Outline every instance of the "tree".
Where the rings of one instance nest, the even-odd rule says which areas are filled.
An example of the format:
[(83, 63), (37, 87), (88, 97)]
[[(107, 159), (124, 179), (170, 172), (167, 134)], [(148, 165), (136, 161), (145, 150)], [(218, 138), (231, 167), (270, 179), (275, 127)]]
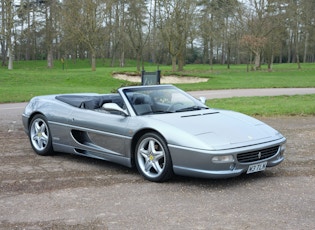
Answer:
[(264, 37), (257, 37), (253, 35), (244, 35), (241, 40), (241, 43), (247, 47), (255, 56), (254, 70), (257, 70), (259, 67), (260, 69), (260, 64), (261, 54), (264, 47), (266, 43), (267, 39)]
[(202, 15), (199, 20), (200, 20), (200, 31), (204, 46), (204, 53), (209, 61), (210, 66), (212, 67), (214, 56), (214, 47), (217, 46), (217, 54), (215, 58), (222, 64), (227, 63), (228, 69), (230, 65), (231, 59), (232, 46), (237, 45), (237, 39), (238, 34), (241, 29), (239, 25), (237, 27), (239, 10), (241, 9), (241, 4), (236, 0), (201, 0), (197, 3), (201, 8)]
[[(119, 55), (119, 63), (122, 68), (125, 64), (125, 41), (126, 43), (125, 34), (125, 1), (123, 0), (124, 1), (119, 1), (113, 2), (113, 6), (112, 4), (111, 9), (108, 19), (108, 24), (107, 22), (110, 32), (111, 30), (108, 43), (108, 51), (111, 51), (111, 56), (112, 60), (111, 62), (111, 66), (114, 66), (116, 55)], [(111, 46), (109, 45), (112, 44)]]
[(5, 39), (6, 25), (5, 5), (5, 0), (1, 0), (1, 29), (0, 38), (1, 52), (2, 62), (1, 60), (2, 66), (5, 66), (6, 64), (6, 52), (7, 52)]
[(63, 31), (66, 31), (66, 39), (78, 45), (83, 44), (87, 46), (91, 59), (91, 67), (92, 71), (96, 71), (96, 57), (98, 48), (102, 46), (102, 41), (107, 34), (104, 29), (104, 22), (107, 15), (110, 9), (111, 4), (109, 2), (100, 0), (95, 0), (91, 1), (87, 0), (74, 0), (76, 1), (65, 0), (63, 8), (63, 19), (62, 23), (63, 27)]
[[(301, 25), (302, 23), (301, 30), (301, 38), (304, 39), (303, 60), (304, 63), (307, 62), (307, 58), (310, 53), (311, 56), (310, 50), (314, 50), (314, 43), (315, 23), (315, 2), (313, 1), (305, 0), (301, 0), (300, 4), (301, 12)], [(312, 46), (313, 43), (313, 48)]]
[[(282, 6), (277, 1), (273, 0), (250, 0), (251, 6), (250, 10), (246, 16), (246, 30), (245, 34), (240, 41), (254, 54), (254, 64), (253, 69), (255, 70), (260, 69), (261, 62), (261, 58), (265, 49), (266, 45), (270, 42), (269, 46), (272, 47), (272, 44), (274, 41), (273, 37), (278, 37), (274, 34), (278, 33), (282, 20), (280, 20), (280, 16), (278, 16), (282, 14), (282, 9), (275, 6)], [(271, 61), (274, 58), (270, 58)]]
[(201, 8), (201, 13), (199, 19), (200, 24), (199, 25), (199, 33), (202, 39), (203, 43), (203, 61), (205, 64), (206, 60), (210, 61), (208, 62), (212, 70), (213, 58), (214, 38), (217, 33), (216, 34), (214, 23), (215, 25), (214, 14), (214, 8), (212, 5), (212, 1), (201, 0), (198, 4)]
[(266, 30), (271, 32), (265, 35), (267, 40), (264, 49), (264, 56), (267, 62), (268, 66), (268, 70), (271, 71), (272, 69), (272, 65), (274, 61), (274, 58), (276, 55), (279, 56), (281, 51), (282, 45), (284, 43), (287, 36), (287, 35), (286, 31), (282, 24), (285, 24), (286, 15), (285, 14), (285, 4), (281, 1), (277, 0), (279, 1), (269, 1), (269, 4), (267, 5), (266, 12), (266, 16), (268, 20), (265, 24)]
[[(300, 29), (301, 23), (300, 25), (301, 9), (299, 6), (299, 0), (290, 0), (289, 4), (288, 5), (288, 10), (287, 12), (290, 17), (288, 21), (289, 21), (289, 30), (291, 38), (290, 41), (294, 43), (293, 44), (294, 50), (293, 48), (294, 55), (292, 55), (292, 62), (296, 62), (298, 66), (298, 70), (299, 69), (301, 68), (300, 63), (299, 51)], [(293, 50), (290, 50), (290, 54), (291, 52)]]
[[(4, 66), (8, 65), (8, 69), (13, 69), (14, 49), (14, 47), (12, 41), (12, 36), (13, 36), (12, 32), (14, 25), (14, 17), (13, 8), (14, 6), (11, 0), (1, 0), (1, 23), (2, 21), (1, 30), (1, 40), (2, 62), (2, 66)], [(9, 60), (7, 64), (7, 56)]]
[(7, 0), (1, 0), (0, 7), (0, 44), (2, 64), (13, 69), (13, 60), (24, 60), (47, 59), (47, 68), (53, 68), (53, 60), (62, 57), (71, 57), (74, 61), (78, 58), (90, 58), (92, 71), (96, 69), (96, 58), (110, 59), (113, 67), (119, 57), (120, 66), (124, 66), (126, 58), (137, 59), (137, 70), (140, 70), (140, 64), (144, 61), (150, 61), (167, 64), (172, 63), (172, 71), (182, 71), (187, 62), (193, 62), (201, 60), (211, 66), (214, 62), (224, 64), (229, 68), (231, 63), (243, 63), (254, 60), (253, 69), (259, 69), (262, 62), (268, 62), (268, 70), (272, 70), (272, 62), (296, 62), (300, 69), (300, 62), (315, 62), (315, 2), (308, 0), (161, 0), (54, 0), (23, 0), (19, 1)]
[(45, 1), (45, 17), (46, 27), (45, 25), (46, 31), (46, 38), (47, 58), (47, 66), (48, 68), (52, 68), (53, 66), (53, 34), (55, 29), (53, 26), (53, 17), (55, 16), (54, 13), (56, 9), (56, 2), (54, 1)]
[(194, 20), (195, 10), (197, 9), (195, 1), (186, 0), (182, 1), (178, 0), (164, 0), (159, 2), (158, 25), (160, 32), (165, 43), (169, 53), (172, 59), (172, 70), (175, 71), (176, 69), (176, 61), (178, 61), (178, 71), (182, 71), (185, 63), (185, 55), (187, 40)]
[(151, 31), (150, 22), (146, 22), (146, 16), (147, 11), (146, 4), (144, 0), (134, 0), (129, 2), (127, 10), (125, 22), (126, 24), (126, 32), (130, 42), (131, 46), (135, 52), (137, 63), (137, 70), (140, 71), (140, 64), (143, 60), (143, 50), (148, 41), (149, 36)]

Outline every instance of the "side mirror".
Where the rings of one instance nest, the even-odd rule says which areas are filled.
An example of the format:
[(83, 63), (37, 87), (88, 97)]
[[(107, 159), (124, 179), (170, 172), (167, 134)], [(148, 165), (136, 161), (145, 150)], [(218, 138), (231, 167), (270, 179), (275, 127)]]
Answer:
[(200, 101), (204, 104), (206, 104), (206, 97), (199, 97), (199, 101)]
[(119, 112), (125, 115), (126, 116), (130, 115), (129, 114), (119, 106), (115, 103), (106, 103), (102, 105), (102, 108), (107, 111), (112, 112), (110, 111)]

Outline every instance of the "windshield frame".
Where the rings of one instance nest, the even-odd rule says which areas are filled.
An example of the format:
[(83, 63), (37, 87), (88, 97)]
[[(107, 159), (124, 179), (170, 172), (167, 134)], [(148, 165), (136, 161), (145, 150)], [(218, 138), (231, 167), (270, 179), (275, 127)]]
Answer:
[[(149, 115), (162, 114), (182, 112), (205, 109), (209, 109), (205, 104), (193, 97), (189, 94), (182, 90), (172, 85), (153, 85), (148, 86), (136, 86), (120, 88), (119, 92), (127, 103), (127, 109), (134, 111), (131, 114), (138, 116), (143, 115)], [(189, 110), (185, 110), (186, 107)]]

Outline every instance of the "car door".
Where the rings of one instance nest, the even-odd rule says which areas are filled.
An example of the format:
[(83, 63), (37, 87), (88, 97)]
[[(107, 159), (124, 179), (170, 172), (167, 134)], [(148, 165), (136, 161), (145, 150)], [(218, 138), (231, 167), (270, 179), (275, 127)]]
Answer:
[(100, 111), (81, 109), (75, 109), (71, 115), (72, 135), (76, 142), (79, 143), (81, 149), (88, 151), (94, 155), (102, 158), (106, 158), (106, 155), (119, 155), (123, 156), (126, 155), (126, 145), (130, 139), (128, 135), (128, 127), (129, 117), (127, 116), (116, 114), (112, 114), (105, 111), (98, 110)]

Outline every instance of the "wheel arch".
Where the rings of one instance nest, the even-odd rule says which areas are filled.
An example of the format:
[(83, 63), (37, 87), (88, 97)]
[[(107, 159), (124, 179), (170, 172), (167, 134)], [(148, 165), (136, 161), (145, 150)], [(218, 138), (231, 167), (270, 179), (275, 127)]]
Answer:
[(132, 139), (131, 144), (130, 150), (131, 152), (131, 161), (133, 166), (135, 166), (135, 161), (134, 163), (135, 157), (135, 151), (138, 140), (145, 134), (150, 132), (158, 134), (164, 140), (166, 144), (168, 143), (163, 135), (158, 131), (154, 129), (150, 128), (143, 128), (145, 129), (138, 130), (134, 135)]
[(28, 131), (30, 127), (30, 124), (33, 118), (37, 115), (41, 115), (45, 117), (46, 117), (44, 114), (38, 111), (34, 112), (33, 112), (29, 117), (27, 125)]

